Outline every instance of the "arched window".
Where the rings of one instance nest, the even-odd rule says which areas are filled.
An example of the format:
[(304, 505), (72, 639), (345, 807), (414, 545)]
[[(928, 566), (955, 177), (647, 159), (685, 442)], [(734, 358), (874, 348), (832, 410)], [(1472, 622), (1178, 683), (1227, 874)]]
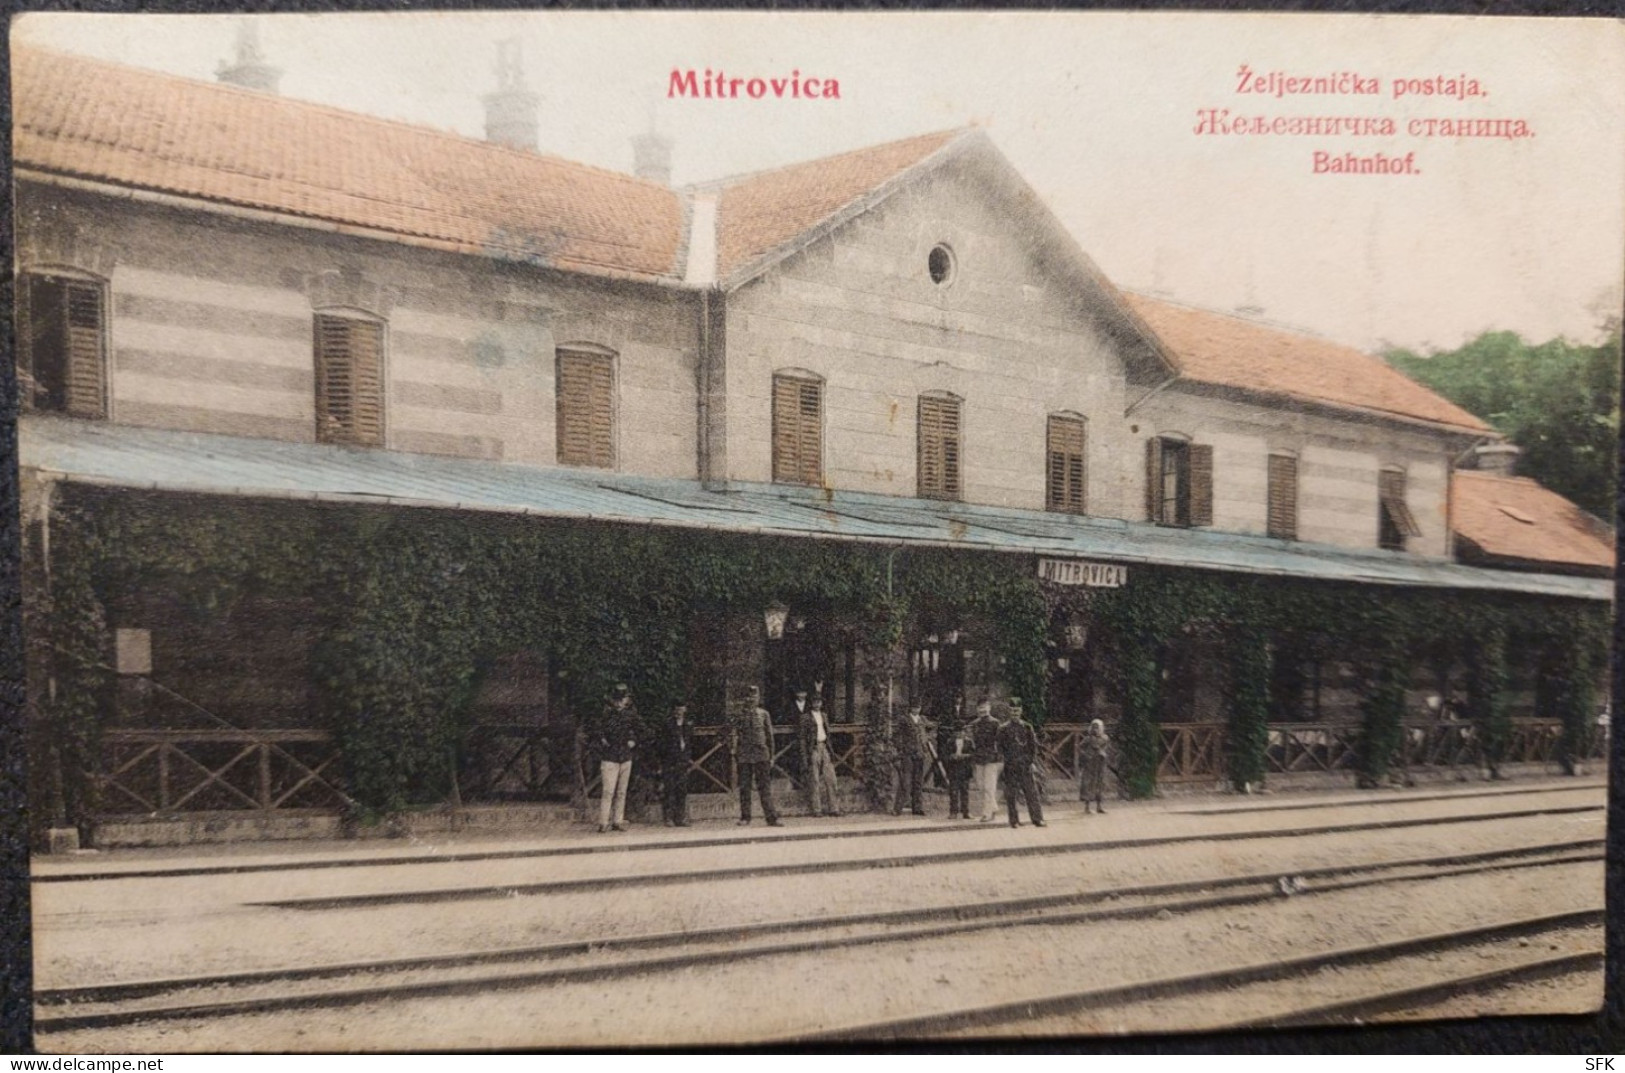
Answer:
[(615, 465), (615, 354), (607, 349), (586, 345), (573, 345), (557, 349), (556, 386), (557, 461), (563, 465), (612, 469)]
[(317, 312), (314, 318), (314, 349), (317, 435), (318, 442), (383, 447), (385, 439), (384, 388), (384, 324), (380, 319), (357, 310), (334, 309)]
[(1087, 500), (1087, 421), (1082, 416), (1074, 413), (1050, 414), (1047, 424), (1046, 508), (1051, 511), (1078, 514), (1085, 513)]
[(98, 419), (107, 417), (106, 288), (104, 281), (68, 270), (45, 270), (22, 273), (18, 279), (18, 372), (21, 404), (27, 410), (64, 413), (74, 417)]
[(956, 500), (961, 499), (963, 488), (962, 425), (962, 398), (945, 392), (929, 392), (919, 396), (917, 415), (917, 475), (918, 495), (922, 498)]
[(772, 472), (774, 482), (817, 486), (823, 484), (822, 437), (824, 382), (815, 374), (799, 371), (778, 372), (773, 378), (772, 413)]

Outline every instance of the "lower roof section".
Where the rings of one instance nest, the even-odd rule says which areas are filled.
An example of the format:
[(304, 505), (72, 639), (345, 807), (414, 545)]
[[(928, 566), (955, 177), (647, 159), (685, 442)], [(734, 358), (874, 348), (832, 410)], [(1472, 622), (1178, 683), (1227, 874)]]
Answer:
[(272, 441), (32, 416), (19, 421), (20, 465), (57, 479), (123, 488), (226, 496), (446, 508), (569, 520), (609, 522), (894, 545), (935, 546), (1341, 582), (1547, 595), (1606, 601), (1612, 598), (1612, 580), (1490, 569), (1374, 549), (1362, 550), (1206, 530), (1165, 528), (1143, 523), (777, 485), (748, 484), (717, 491), (690, 480), (646, 478), (585, 469), (546, 468), (321, 444)]

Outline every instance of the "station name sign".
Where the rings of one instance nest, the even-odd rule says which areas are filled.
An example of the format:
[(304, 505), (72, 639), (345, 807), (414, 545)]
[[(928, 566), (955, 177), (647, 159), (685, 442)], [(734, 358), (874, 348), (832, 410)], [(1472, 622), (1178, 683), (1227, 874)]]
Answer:
[(1119, 564), (1101, 563), (1082, 560), (1068, 560), (1038, 559), (1038, 576), (1041, 581), (1062, 585), (1117, 588), (1126, 584), (1128, 576), (1127, 567)]

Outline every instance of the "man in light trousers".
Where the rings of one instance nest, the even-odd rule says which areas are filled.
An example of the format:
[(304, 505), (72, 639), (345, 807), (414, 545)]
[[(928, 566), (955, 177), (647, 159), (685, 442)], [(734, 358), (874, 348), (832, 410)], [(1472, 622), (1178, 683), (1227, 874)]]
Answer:
[(637, 716), (627, 685), (618, 684), (600, 719), (598, 743), (601, 776), (599, 833), (611, 830), (624, 831), (625, 800), (631, 777), (632, 760), (637, 746)]
[(805, 750), (808, 757), (808, 787), (811, 811), (813, 815), (836, 816), (840, 814), (836, 805), (836, 778), (830, 750), (828, 717), (824, 711), (822, 697), (815, 695), (811, 702), (811, 709), (801, 715), (801, 728)]
[(998, 783), (1003, 766), (997, 740), (1000, 723), (992, 714), (991, 701), (984, 699), (977, 704), (977, 716), (966, 729), (972, 744), (971, 757), (980, 794), (980, 820), (984, 822), (992, 820), (998, 811)]

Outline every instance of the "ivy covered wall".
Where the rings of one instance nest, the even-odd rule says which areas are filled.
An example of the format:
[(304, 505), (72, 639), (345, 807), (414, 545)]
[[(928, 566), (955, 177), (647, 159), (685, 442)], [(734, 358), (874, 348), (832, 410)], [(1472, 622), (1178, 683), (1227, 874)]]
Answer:
[[(1164, 642), (1196, 629), (1214, 631), (1226, 641), (1228, 779), (1239, 788), (1263, 778), (1271, 638), (1312, 636), (1358, 666), (1368, 705), (1362, 773), (1378, 779), (1392, 754), (1394, 684), (1410, 654), (1445, 645), (1477, 669), (1474, 708), (1490, 741), (1498, 741), (1500, 666), (1512, 649), (1542, 652), (1562, 710), (1582, 735), (1593, 699), (1586, 681), (1604, 653), (1608, 608), (1576, 601), (1328, 584), (1139, 567), (1121, 590), (1040, 586), (1029, 556), (557, 522), (452, 511), (198, 498), (60, 487), (51, 523), (51, 584), (27, 609), (35, 661), (55, 682), (54, 692), (35, 687), (47, 736), (36, 747), (66, 751), (63, 768), (76, 770), (92, 757), (109, 708), (111, 607), (128, 592), (162, 588), (206, 619), (245, 599), (272, 593), (310, 607), (316, 725), (333, 729), (342, 748), (349, 792), (364, 808), (382, 813), (443, 799), (479, 678), (492, 661), (519, 648), (546, 650), (561, 668), (575, 714), (592, 715), (614, 681), (626, 680), (647, 719), (690, 688), (690, 628), (697, 615), (785, 604), (833, 607), (869, 650), (897, 652), (913, 622), (984, 622), (1007, 685), (1042, 722), (1055, 616), (1080, 615), (1105, 653), (1106, 685), (1121, 705), (1117, 742), (1121, 773), (1133, 794), (1154, 793), (1159, 744), (1155, 722)], [(69, 811), (89, 810), (81, 788)]]

